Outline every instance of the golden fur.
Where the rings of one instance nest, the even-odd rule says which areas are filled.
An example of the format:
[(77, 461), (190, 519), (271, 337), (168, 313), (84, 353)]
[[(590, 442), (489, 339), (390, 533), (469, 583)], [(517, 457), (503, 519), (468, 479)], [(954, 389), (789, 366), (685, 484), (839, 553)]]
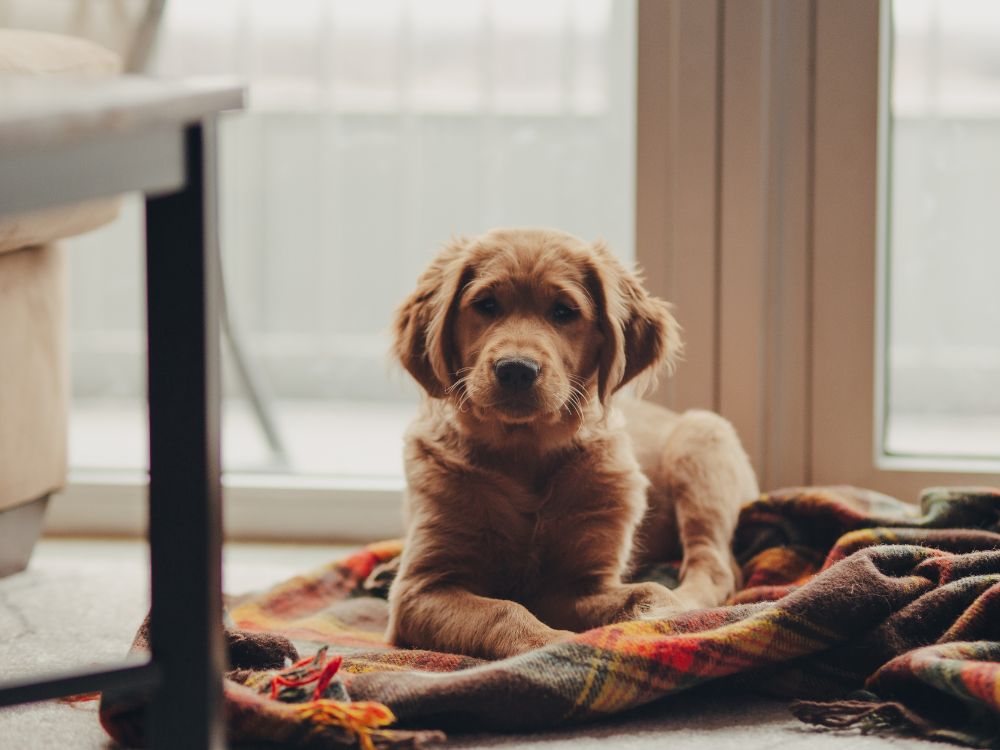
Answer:
[[(758, 494), (755, 475), (730, 423), (711, 412), (690, 411), (681, 415), (615, 393), (629, 382), (672, 364), (680, 349), (679, 329), (666, 303), (651, 296), (604, 246), (551, 230), (494, 230), (480, 237), (453, 241), (432, 263), (398, 311), (395, 323), (395, 354), (428, 394), (406, 436), (407, 537), (398, 575), (390, 591), (389, 639), (395, 644), (496, 658), (513, 655), (592, 627), (637, 617), (658, 618), (681, 610), (718, 605), (735, 589), (737, 573), (729, 546), (740, 504)], [(656, 583), (628, 582), (628, 571), (646, 563), (683, 557), (682, 582), (673, 592)], [(499, 364), (512, 356), (534, 364), (537, 379), (515, 391), (501, 382)]]

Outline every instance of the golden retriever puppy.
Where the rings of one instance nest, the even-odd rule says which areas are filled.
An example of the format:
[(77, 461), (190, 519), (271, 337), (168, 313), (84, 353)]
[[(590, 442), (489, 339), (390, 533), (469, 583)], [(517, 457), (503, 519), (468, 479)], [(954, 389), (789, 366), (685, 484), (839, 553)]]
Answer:
[[(740, 505), (759, 494), (753, 469), (730, 423), (705, 410), (675, 414), (655, 405), (613, 395), (632, 380), (671, 363), (680, 350), (679, 330), (667, 303), (650, 296), (606, 248), (557, 231), (511, 229), (454, 241), (433, 261), (395, 317), (395, 354), (427, 394), (405, 440), (407, 535), (397, 577), (390, 590), (388, 637), (394, 644), (496, 658), (514, 655), (598, 626), (630, 619), (666, 617), (683, 610), (718, 605), (734, 590), (738, 573), (729, 548)], [(651, 562), (683, 559), (680, 587), (672, 591), (656, 583), (627, 581), (629, 572)]]

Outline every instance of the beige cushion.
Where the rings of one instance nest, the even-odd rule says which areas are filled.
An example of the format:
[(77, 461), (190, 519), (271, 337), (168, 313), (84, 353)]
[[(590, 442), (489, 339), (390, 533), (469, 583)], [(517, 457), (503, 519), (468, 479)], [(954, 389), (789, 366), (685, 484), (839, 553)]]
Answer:
[(0, 218), (0, 253), (46, 243), (92, 230), (113, 220), (118, 215), (121, 201), (119, 197), (113, 197), (23, 214)]
[(0, 73), (12, 73), (42, 75), (72, 75), (94, 77), (106, 77), (117, 75), (121, 70), (121, 59), (112, 52), (88, 40), (48, 33), (14, 29), (0, 29)]
[[(90, 230), (113, 219), (118, 210), (118, 199), (103, 199), (82, 204), (55, 208), (12, 217), (0, 217), (0, 510), (31, 501), (61, 487), (65, 480), (67, 453), (68, 370), (65, 269), (61, 249), (49, 244), (51, 240)], [(97, 77), (118, 75), (121, 66), (118, 56), (89, 41), (45, 33), (0, 29), (0, 74)]]
[(66, 460), (68, 385), (65, 270), (61, 249), (50, 245), (0, 255), (0, 510), (34, 499), (62, 486), (65, 478)]
[[(87, 40), (46, 33), (22, 30), (0, 29), (0, 74), (55, 75), (94, 77), (109, 77), (119, 74), (122, 61), (112, 52)], [(109, 222), (118, 215), (119, 199), (112, 198), (16, 216), (0, 216), (0, 253), (38, 244), (88, 231)]]

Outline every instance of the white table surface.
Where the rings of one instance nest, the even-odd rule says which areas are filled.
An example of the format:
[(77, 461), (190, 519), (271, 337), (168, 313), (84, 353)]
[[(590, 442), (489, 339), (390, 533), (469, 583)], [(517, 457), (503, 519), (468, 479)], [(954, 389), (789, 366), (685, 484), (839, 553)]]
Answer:
[(164, 80), (135, 76), (101, 79), (6, 75), (0, 75), (0, 150), (73, 142), (115, 134), (123, 134), (153, 127), (186, 125), (225, 110), (243, 108), (244, 89), (230, 79), (192, 79)]

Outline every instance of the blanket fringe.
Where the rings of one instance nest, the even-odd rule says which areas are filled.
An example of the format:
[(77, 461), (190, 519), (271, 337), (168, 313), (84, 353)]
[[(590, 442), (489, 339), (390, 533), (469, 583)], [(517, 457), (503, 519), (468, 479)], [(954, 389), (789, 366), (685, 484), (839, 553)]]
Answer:
[(359, 702), (344, 702), (325, 699), (317, 699), (297, 707), (296, 712), (300, 717), (317, 725), (342, 728), (354, 736), (362, 750), (375, 750), (373, 736), (389, 735), (390, 740), (392, 734), (381, 729), (396, 722), (396, 717), (388, 707), (380, 703), (363, 701)]
[(72, 704), (76, 704), (95, 701), (99, 700), (101, 696), (101, 692), (91, 692), (89, 693), (77, 694), (58, 698), (57, 701), (61, 703)]
[(339, 654), (328, 658), (328, 647), (324, 646), (314, 656), (304, 658), (287, 668), (273, 675), (270, 680), (269, 698), (281, 701), (285, 690), (313, 686), (309, 700), (295, 706), (292, 710), (299, 720), (319, 731), (331, 729), (341, 730), (355, 739), (362, 750), (376, 750), (376, 739), (381, 747), (417, 746), (426, 733), (409, 733), (384, 729), (396, 722), (396, 717), (387, 705), (371, 701), (347, 701), (324, 697), (325, 692), (342, 665), (343, 659)]
[(834, 729), (858, 728), (862, 733), (878, 733), (891, 731), (916, 735), (926, 735), (935, 727), (900, 703), (889, 701), (855, 700), (845, 700), (826, 702), (800, 700), (792, 703), (790, 707), (793, 714), (801, 721)]

